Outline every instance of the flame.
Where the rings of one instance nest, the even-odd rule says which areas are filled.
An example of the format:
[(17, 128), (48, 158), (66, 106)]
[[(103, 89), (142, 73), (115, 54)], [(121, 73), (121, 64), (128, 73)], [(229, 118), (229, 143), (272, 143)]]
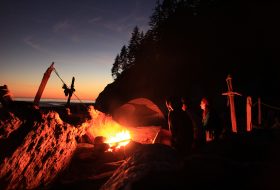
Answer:
[(105, 143), (109, 144), (110, 148), (109, 151), (113, 151), (113, 149), (119, 149), (119, 148), (128, 144), (131, 138), (130, 133), (127, 129), (115, 121), (114, 121), (112, 117), (94, 109), (94, 107), (89, 108), (89, 112), (94, 122), (92, 127), (88, 130), (94, 137), (98, 136), (102, 136), (106, 138), (106, 139)]
[(114, 136), (107, 136), (107, 141), (106, 139), (105, 143), (109, 144), (110, 148), (109, 151), (112, 151), (114, 149), (118, 149), (122, 147), (127, 145), (129, 143), (130, 139), (131, 139), (130, 134), (128, 130), (124, 130), (120, 132), (115, 134)]

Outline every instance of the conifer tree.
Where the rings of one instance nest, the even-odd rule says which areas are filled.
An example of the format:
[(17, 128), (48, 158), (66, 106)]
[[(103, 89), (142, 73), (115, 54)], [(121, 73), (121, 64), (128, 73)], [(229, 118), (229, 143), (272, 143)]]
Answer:
[(142, 40), (144, 36), (143, 32), (140, 32), (138, 27), (136, 26), (133, 31), (132, 34), (129, 44), (128, 49), (128, 65), (127, 65), (126, 69), (135, 63), (136, 58), (138, 50), (139, 50), (141, 43)]
[(128, 50), (126, 46), (124, 45), (121, 50), (119, 58), (120, 66), (120, 71), (121, 73), (125, 70), (127, 69), (129, 63), (128, 62)]
[(111, 71), (112, 76), (114, 80), (117, 79), (117, 78), (120, 74), (120, 57), (118, 53), (115, 59), (115, 63), (114, 61)]

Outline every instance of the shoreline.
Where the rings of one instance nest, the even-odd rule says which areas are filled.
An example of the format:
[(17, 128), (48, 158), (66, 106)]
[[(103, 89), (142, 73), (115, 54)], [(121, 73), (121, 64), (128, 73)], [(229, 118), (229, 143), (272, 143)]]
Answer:
[[(67, 98), (63, 99), (64, 98), (41, 98), (40, 102), (67, 102)], [(34, 100), (34, 98), (13, 98), (14, 101), (20, 101), (29, 102), (33, 102)], [(81, 100), (84, 103), (93, 103), (96, 101), (92, 100)], [(77, 99), (71, 99), (71, 102), (76, 103), (81, 103), (80, 100)]]
[[(67, 101), (67, 99), (63, 99), (49, 98), (42, 98), (39, 103), (39, 107), (43, 108), (52, 107), (64, 107), (66, 105)], [(74, 99), (70, 101), (70, 104), (75, 105), (81, 104), (90, 105), (95, 103), (95, 101), (87, 100), (80, 100)], [(12, 101), (19, 102), (24, 102), (31, 103), (35, 100), (32, 98), (14, 98), (14, 100)], [(2, 106), (0, 102), (0, 104), (0, 109)]]

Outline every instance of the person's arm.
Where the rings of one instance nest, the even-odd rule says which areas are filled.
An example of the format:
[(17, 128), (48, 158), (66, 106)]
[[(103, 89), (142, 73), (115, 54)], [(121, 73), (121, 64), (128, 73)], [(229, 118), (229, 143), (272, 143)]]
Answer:
[(176, 118), (174, 116), (174, 112), (170, 112), (169, 115), (168, 119), (169, 129), (173, 137), (174, 137), (174, 134), (175, 136), (177, 132), (176, 125), (176, 119), (175, 121)]

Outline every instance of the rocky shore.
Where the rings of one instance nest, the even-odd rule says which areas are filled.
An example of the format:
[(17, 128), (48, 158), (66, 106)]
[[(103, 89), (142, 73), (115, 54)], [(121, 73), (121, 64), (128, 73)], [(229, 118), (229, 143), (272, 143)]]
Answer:
[(126, 147), (117, 152), (96, 152), (90, 136), (86, 135), (90, 127), (100, 125), (99, 121), (93, 120), (90, 115), (84, 114), (77, 119), (79, 115), (75, 115), (76, 119), (72, 121), (57, 110), (35, 110), (30, 107), (22, 107), (21, 110), (12, 110), (0, 109), (0, 175), (1, 189), (104, 189), (181, 189), (182, 187), (192, 189), (208, 188), (223, 189), (279, 189), (278, 174), (280, 167), (279, 163), (280, 153), (279, 149), (280, 143), (280, 129), (254, 129), (251, 133), (230, 134), (219, 141), (209, 143), (199, 149), (194, 149), (191, 155), (184, 158), (179, 157), (170, 146), (158, 143), (153, 144), (152, 139), (159, 130), (159, 126), (141, 126), (141, 128), (134, 127), (131, 131), (134, 138)]

